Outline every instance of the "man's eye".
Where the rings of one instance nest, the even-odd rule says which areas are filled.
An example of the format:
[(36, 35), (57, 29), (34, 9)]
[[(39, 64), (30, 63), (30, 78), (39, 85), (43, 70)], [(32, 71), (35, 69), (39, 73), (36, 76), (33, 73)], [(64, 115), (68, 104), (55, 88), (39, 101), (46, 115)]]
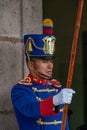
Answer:
[(51, 63), (53, 63), (53, 60), (50, 60)]
[(47, 63), (47, 60), (43, 60), (43, 63)]

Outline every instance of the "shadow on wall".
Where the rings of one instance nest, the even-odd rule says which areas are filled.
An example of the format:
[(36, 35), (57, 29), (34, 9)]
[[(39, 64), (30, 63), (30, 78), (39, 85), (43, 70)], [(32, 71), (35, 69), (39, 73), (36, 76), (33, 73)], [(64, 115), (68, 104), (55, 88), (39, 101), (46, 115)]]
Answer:
[[(83, 82), (84, 86), (87, 86), (87, 30), (83, 32), (82, 33), (82, 46), (83, 60)], [(87, 95), (86, 90), (87, 92), (87, 87), (85, 87), (84, 90), (84, 124), (79, 126), (79, 128), (78, 126), (76, 130), (87, 130), (87, 115), (86, 117), (87, 113), (87, 104), (86, 103)]]
[(85, 124), (80, 126), (75, 130), (87, 130), (87, 124)]

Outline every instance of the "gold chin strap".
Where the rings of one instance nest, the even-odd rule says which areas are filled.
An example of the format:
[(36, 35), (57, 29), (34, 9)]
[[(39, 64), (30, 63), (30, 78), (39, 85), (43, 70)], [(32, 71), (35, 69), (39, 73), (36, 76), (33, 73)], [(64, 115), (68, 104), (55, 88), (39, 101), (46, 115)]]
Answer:
[(31, 62), (30, 56), (26, 56), (28, 57), (28, 62)]
[[(51, 77), (49, 77), (39, 72), (38, 70), (33, 63), (32, 63), (34, 70), (34, 71), (37, 75), (38, 76), (43, 79), (51, 79)], [(30, 62), (31, 62), (31, 61), (30, 60)]]
[(28, 63), (29, 61), (32, 65), (34, 69), (35, 74), (38, 74), (36, 75), (43, 79), (48, 79), (48, 80), (52, 78), (53, 77), (49, 77), (39, 72), (35, 65), (35, 60), (31, 60), (30, 56), (28, 56)]

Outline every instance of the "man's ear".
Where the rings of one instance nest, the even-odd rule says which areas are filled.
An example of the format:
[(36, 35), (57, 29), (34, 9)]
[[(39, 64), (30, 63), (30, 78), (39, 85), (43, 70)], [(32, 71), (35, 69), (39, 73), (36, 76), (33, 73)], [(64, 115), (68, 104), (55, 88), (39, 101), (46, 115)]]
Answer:
[(33, 68), (33, 62), (31, 61), (29, 62), (27, 62), (27, 66), (31, 71)]

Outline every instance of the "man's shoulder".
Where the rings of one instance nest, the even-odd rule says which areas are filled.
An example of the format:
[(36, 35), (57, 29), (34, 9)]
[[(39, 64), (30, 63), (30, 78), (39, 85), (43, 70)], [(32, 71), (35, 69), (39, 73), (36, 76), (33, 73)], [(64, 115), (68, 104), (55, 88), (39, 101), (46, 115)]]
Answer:
[(30, 77), (26, 77), (23, 79), (18, 81), (17, 84), (19, 84), (27, 86), (32, 86), (32, 82)]
[(54, 88), (61, 88), (62, 85), (61, 84), (58, 80), (54, 79), (52, 79), (50, 83), (52, 84)]

